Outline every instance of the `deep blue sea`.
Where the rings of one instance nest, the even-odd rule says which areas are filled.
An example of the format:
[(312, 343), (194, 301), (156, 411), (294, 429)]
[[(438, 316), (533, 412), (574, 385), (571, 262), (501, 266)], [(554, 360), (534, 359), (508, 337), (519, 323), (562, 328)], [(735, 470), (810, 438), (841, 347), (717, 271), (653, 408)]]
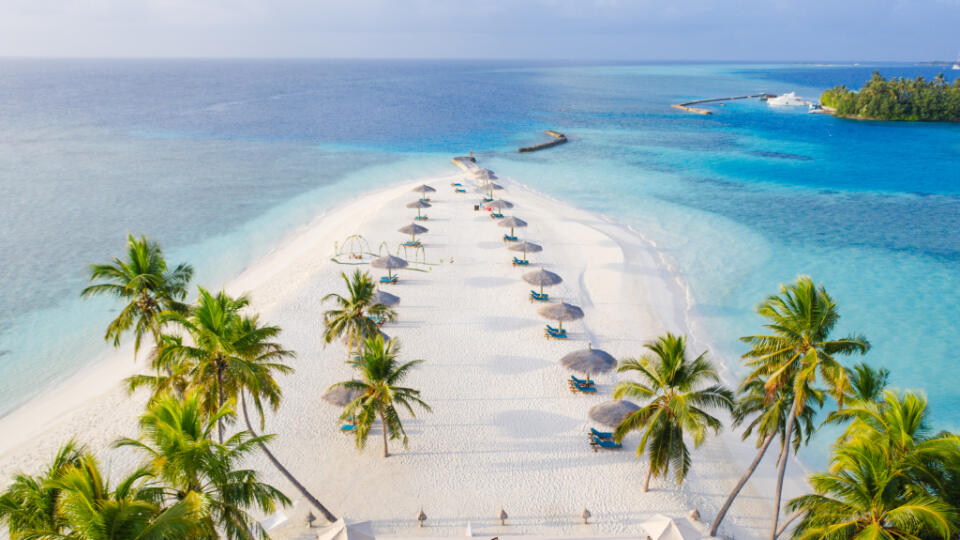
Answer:
[[(87, 265), (122, 252), (127, 231), (161, 240), (171, 260), (194, 263), (199, 284), (216, 287), (316, 214), (356, 194), (397, 180), (452, 170), (448, 158), (473, 150), (488, 166), (544, 192), (632, 225), (658, 244), (680, 266), (715, 354), (733, 365), (743, 350), (736, 337), (755, 332), (761, 322), (752, 310), (759, 300), (802, 273), (825, 285), (841, 306), (840, 333), (862, 331), (875, 345), (866, 360), (892, 369), (895, 387), (923, 389), (931, 400), (937, 427), (960, 428), (960, 390), (952, 376), (960, 340), (960, 125), (855, 122), (807, 113), (806, 108), (775, 109), (753, 99), (714, 107), (712, 117), (671, 110), (670, 104), (690, 98), (791, 91), (815, 101), (823, 89), (837, 84), (858, 87), (878, 68), (884, 76), (935, 76), (942, 68), (907, 65), (612, 64), (452, 61), (245, 61), (5, 60), (0, 65), (0, 415), (107, 351), (101, 331), (115, 309), (108, 301), (80, 301)], [(546, 128), (567, 132), (572, 143), (543, 153), (516, 154), (516, 146), (541, 141)]]

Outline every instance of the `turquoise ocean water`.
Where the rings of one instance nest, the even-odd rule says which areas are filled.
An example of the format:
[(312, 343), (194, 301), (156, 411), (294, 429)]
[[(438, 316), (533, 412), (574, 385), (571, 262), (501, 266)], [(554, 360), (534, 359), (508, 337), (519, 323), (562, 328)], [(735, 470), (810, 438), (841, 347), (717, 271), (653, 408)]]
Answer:
[[(673, 111), (668, 105), (688, 98), (793, 91), (812, 100), (834, 83), (858, 88), (875, 68), (889, 76), (936, 76), (937, 68), (907, 65), (604, 64), (408, 61), (106, 61), (0, 60), (0, 397), (0, 416), (106, 351), (101, 329), (114, 311), (109, 302), (78, 300), (86, 279), (84, 265), (121, 252), (127, 231), (160, 239), (173, 261), (188, 260), (198, 268), (197, 282), (215, 288), (313, 216), (357, 194), (388, 182), (451, 170), (448, 157), (472, 150), (490, 167), (546, 193), (635, 226), (677, 262), (689, 286), (694, 308), (719, 356), (734, 361), (743, 350), (736, 338), (758, 329), (752, 306), (782, 283), (807, 273), (826, 285), (842, 307), (841, 331), (860, 330), (874, 343), (867, 361), (892, 369), (894, 386), (923, 388), (931, 400), (938, 427), (960, 428), (960, 391), (950, 375), (960, 343), (960, 126), (852, 122), (806, 113), (806, 108), (774, 109), (755, 100), (730, 102), (708, 117)], [(543, 153), (516, 154), (515, 147), (542, 140), (545, 128), (566, 132), (573, 142)]]

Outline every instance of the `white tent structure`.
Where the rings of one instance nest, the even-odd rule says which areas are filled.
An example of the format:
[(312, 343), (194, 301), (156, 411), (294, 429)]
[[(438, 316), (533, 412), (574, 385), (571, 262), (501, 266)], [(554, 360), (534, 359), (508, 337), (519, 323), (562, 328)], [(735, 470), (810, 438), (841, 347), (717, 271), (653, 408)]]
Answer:
[(657, 514), (641, 524), (641, 526), (650, 540), (700, 540), (703, 534), (698, 530), (685, 518), (673, 519), (663, 515)]
[(360, 522), (348, 521), (341, 517), (336, 522), (317, 533), (317, 540), (375, 540), (371, 525), (369, 521)]

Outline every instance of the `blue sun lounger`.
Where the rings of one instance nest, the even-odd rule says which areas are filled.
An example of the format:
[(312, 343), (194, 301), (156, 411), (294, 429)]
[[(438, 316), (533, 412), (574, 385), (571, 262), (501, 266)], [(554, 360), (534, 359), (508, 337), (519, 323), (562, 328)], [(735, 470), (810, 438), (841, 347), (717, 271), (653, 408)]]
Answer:
[(413, 220), (422, 221), (428, 220), (428, 216), (424, 215), (420, 215), (422, 216), (415, 216)]
[(494, 219), (499, 219), (504, 218), (504, 215), (501, 213), (495, 212), (491, 212), (490, 217)]
[(588, 386), (594, 386), (594, 385), (593, 381), (583, 380), (585, 379), (580, 379), (572, 375), (571, 376), (571, 380), (581, 385)]
[(515, 266), (519, 265), (520, 266), (525, 266), (529, 265), (529, 261), (525, 259), (522, 260), (515, 257), (513, 257), (513, 265)]
[(429, 203), (432, 200), (429, 198), (424, 198), (422, 197), (418, 200), (421, 202)]
[(488, 197), (485, 196), (481, 199), (485, 202), (491, 202), (495, 199)]
[(514, 242), (518, 241), (518, 237), (516, 236), (511, 236), (507, 234), (504, 234), (504, 238), (503, 236), (504, 241)]
[(407, 241), (402, 243), (403, 246), (408, 247), (420, 247), (422, 242), (418, 241)]
[(466, 193), (466, 189), (460, 188), (456, 188), (455, 191), (457, 193)]
[(554, 328), (549, 325), (546, 325), (545, 331), (548, 338), (552, 337), (556, 339), (567, 339), (567, 334), (565, 329), (562, 330)]
[(592, 386), (582, 385), (573, 381), (569, 381), (569, 385), (571, 392), (592, 393), (596, 393), (597, 391), (596, 387)]
[(462, 187), (462, 183), (458, 182), (454, 182), (454, 183), (449, 184), (454, 187)]
[(591, 439), (595, 437), (602, 440), (605, 439), (612, 440), (614, 435), (612, 432), (601, 432), (591, 427), (590, 431), (590, 435)]
[(380, 279), (380, 283), (385, 284), (396, 284), (398, 280), (398, 276), (391, 276), (393, 277), (386, 276), (382, 276)]
[(375, 317), (373, 316), (368, 316), (369, 319), (379, 326), (383, 325), (385, 321), (385, 318), (381, 315), (379, 315)]
[(611, 440), (603, 440), (598, 438), (594, 435), (592, 442), (590, 443), (596, 453), (600, 448), (614, 450), (618, 450), (622, 449), (622, 444), (615, 442)]
[[(531, 289), (530, 294), (532, 300), (541, 301), (549, 301), (549, 296), (547, 292), (542, 294), (532, 290)], [(553, 328), (548, 325), (548, 328)]]
[(345, 424), (340, 427), (341, 433), (347, 434), (356, 432), (356, 426), (353, 424)]

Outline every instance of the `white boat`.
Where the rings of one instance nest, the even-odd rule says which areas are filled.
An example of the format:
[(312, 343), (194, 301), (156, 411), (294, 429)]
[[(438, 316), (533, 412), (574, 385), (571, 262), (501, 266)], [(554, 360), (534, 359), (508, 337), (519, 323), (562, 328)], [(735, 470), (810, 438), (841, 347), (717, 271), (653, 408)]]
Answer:
[(793, 91), (767, 100), (768, 105), (773, 106), (801, 106), (808, 105), (808, 101), (798, 96)]
[(955, 70), (960, 70), (960, 54), (958, 54), (957, 61), (953, 64), (952, 69)]

